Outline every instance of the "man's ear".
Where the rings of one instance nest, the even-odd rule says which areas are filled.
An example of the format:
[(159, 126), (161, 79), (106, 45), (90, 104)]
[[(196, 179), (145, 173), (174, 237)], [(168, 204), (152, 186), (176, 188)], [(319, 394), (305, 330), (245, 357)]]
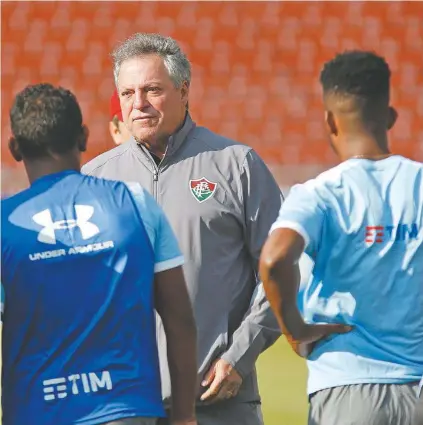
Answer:
[(181, 88), (181, 98), (182, 102), (186, 103), (188, 109), (189, 88), (189, 86), (188, 82), (184, 81)]
[(15, 138), (13, 137), (12, 136), (9, 140), (9, 149), (13, 158), (18, 162), (21, 162), (23, 159), (22, 155), (20, 151), (19, 146)]
[(110, 121), (109, 124), (109, 131), (111, 136), (113, 140), (116, 145), (120, 145), (121, 143), (121, 133), (119, 128), (115, 123), (114, 121)]
[(326, 128), (329, 134), (330, 135), (337, 136), (338, 134), (338, 130), (335, 118), (333, 112), (331, 111), (326, 110), (325, 113), (325, 120)]
[(398, 118), (398, 113), (396, 109), (394, 107), (390, 106), (388, 112), (388, 120), (387, 129), (390, 130), (392, 129), (396, 122)]
[(78, 141), (78, 148), (80, 152), (85, 152), (87, 149), (87, 144), (89, 135), (89, 131), (87, 126), (85, 125), (83, 125), (81, 129), (81, 132)]

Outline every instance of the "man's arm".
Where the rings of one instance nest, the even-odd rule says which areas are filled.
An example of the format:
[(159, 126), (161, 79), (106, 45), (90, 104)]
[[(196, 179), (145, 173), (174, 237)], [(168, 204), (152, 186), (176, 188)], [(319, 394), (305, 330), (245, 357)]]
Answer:
[(263, 248), (260, 261), (260, 274), (267, 297), (283, 332), (295, 352), (301, 356), (307, 357), (317, 341), (334, 333), (343, 333), (351, 331), (351, 327), (339, 324), (311, 325), (305, 323), (298, 308), (297, 297), (300, 281), (299, 260), (306, 247), (312, 248), (314, 252), (318, 249), (320, 236), (325, 214), (316, 197), (303, 186), (297, 186), (282, 207), (279, 217), (272, 229), (271, 233)]
[[(211, 368), (205, 379), (204, 386), (209, 386), (208, 390), (201, 396), (202, 400), (213, 402), (228, 398), (234, 397), (240, 388), (243, 378), (249, 375), (253, 369), (259, 354), (272, 345), (279, 337), (281, 333), (276, 319), (265, 296), (262, 286), (259, 281), (251, 301), (250, 306), (241, 324), (232, 336), (232, 342), (229, 348)], [(250, 253), (253, 267), (258, 276), (258, 262), (261, 250), (271, 226), (277, 217), (283, 198), (281, 191), (269, 170), (257, 154), (252, 149), (248, 153), (242, 166), (240, 190), (244, 208), (244, 228), (245, 242)]]
[(182, 269), (183, 259), (175, 236), (162, 210), (151, 196), (136, 183), (126, 183), (133, 196), (153, 248), (155, 259), (155, 308), (162, 320), (167, 342), (168, 363), (172, 389), (171, 420), (172, 425), (196, 425), (195, 414), (195, 403), (197, 388), (197, 356), (196, 327), (193, 312)]
[(196, 328), (193, 313), (181, 267), (177, 267), (155, 274), (155, 307), (162, 320), (166, 336), (168, 359), (172, 390), (172, 404), (171, 411), (173, 424), (195, 424), (195, 406), (197, 375), (196, 340)]
[[(270, 228), (276, 219), (283, 200), (283, 196), (281, 191), (270, 171), (258, 155), (252, 149), (246, 156), (241, 177), (242, 190), (245, 218), (245, 239), (253, 265), (258, 277), (258, 263), (262, 247), (267, 237)], [(276, 341), (280, 335), (278, 324), (263, 290), (261, 283), (259, 282), (251, 302), (250, 307), (238, 329), (234, 332), (232, 344), (222, 358), (228, 361), (243, 376), (247, 376), (253, 369), (259, 355)]]

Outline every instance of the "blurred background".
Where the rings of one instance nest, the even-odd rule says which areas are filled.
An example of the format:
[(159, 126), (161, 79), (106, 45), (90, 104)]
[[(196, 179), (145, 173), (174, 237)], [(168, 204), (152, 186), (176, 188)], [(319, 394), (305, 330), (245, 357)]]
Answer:
[[(336, 159), (327, 144), (323, 126), (323, 112), (318, 78), (321, 65), (336, 53), (347, 49), (362, 48), (373, 50), (386, 57), (393, 72), (392, 102), (398, 109), (399, 119), (391, 134), (392, 151), (421, 161), (423, 157), (423, 2), (392, 1), (388, 2), (284, 2), (140, 2), (88, 2), (48, 1), (15, 2), (1, 1), (1, 194), (6, 196), (26, 187), (27, 181), (21, 166), (13, 163), (6, 146), (10, 133), (8, 114), (14, 95), (28, 83), (49, 82), (71, 89), (79, 100), (91, 135), (85, 161), (114, 146), (108, 131), (110, 97), (114, 88), (109, 54), (116, 44), (135, 32), (157, 32), (177, 38), (193, 64), (193, 78), (189, 103), (192, 116), (196, 122), (224, 135), (254, 147), (267, 163), (285, 192), (294, 183), (303, 181), (336, 164)], [(261, 356), (258, 366), (266, 425), (298, 425), (306, 423), (307, 403), (305, 392), (306, 373), (304, 362), (290, 353), (283, 341), (279, 342)]]

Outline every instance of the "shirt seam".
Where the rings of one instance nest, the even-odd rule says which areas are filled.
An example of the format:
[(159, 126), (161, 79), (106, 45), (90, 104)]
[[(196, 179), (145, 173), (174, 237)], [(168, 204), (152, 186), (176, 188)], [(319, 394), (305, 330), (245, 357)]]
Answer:
[(99, 415), (97, 415), (85, 420), (75, 422), (76, 424), (81, 425), (91, 424), (95, 421), (102, 420), (106, 420), (110, 421), (121, 420), (128, 418), (134, 418), (138, 417), (148, 419), (154, 419), (162, 417), (162, 415), (158, 414), (151, 416), (145, 413), (141, 413), (140, 409), (128, 408), (130, 409), (120, 410), (116, 412)]
[(410, 378), (404, 377), (392, 378), (388, 377), (384, 378), (372, 378), (365, 377), (361, 378), (341, 380), (337, 382), (329, 383), (320, 387), (321, 386), (310, 385), (307, 391), (308, 395), (314, 394), (314, 393), (328, 389), (339, 387), (354, 385), (377, 384), (389, 384), (410, 383), (414, 382), (418, 383), (420, 381)]
[(183, 265), (184, 263), (184, 256), (182, 255), (178, 255), (178, 256), (165, 260), (155, 263), (154, 270), (155, 273), (158, 273), (173, 269)]
[(280, 221), (275, 223), (272, 227), (269, 234), (278, 229), (290, 229), (298, 233), (304, 240), (305, 248), (306, 250), (311, 241), (310, 236), (302, 224), (301, 225), (298, 221), (290, 220), (282, 220)]
[(245, 212), (246, 214), (245, 208), (244, 195), (243, 190), (242, 177), (247, 167), (246, 168), (247, 159), (248, 155), (254, 150), (252, 148), (248, 148), (247, 152), (246, 152), (242, 162), (239, 169), (239, 174), (240, 178), (238, 180), (237, 178), (238, 185), (238, 189), (240, 196), (240, 203), (243, 207), (244, 223), (245, 228), (247, 222)]

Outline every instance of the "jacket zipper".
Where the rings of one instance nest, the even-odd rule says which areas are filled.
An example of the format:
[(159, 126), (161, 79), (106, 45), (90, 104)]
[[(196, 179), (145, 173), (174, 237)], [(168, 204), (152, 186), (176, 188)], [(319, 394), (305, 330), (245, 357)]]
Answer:
[(158, 201), (158, 192), (157, 188), (158, 184), (158, 177), (159, 171), (156, 166), (155, 163), (154, 165), (156, 168), (153, 174), (153, 196), (156, 201), (157, 203)]
[(156, 163), (152, 158), (151, 155), (147, 152), (146, 151), (146, 155), (153, 168), (153, 183), (152, 194), (157, 203), (159, 203), (158, 198), (158, 181), (160, 170), (160, 165), (163, 163), (160, 163), (158, 167)]

